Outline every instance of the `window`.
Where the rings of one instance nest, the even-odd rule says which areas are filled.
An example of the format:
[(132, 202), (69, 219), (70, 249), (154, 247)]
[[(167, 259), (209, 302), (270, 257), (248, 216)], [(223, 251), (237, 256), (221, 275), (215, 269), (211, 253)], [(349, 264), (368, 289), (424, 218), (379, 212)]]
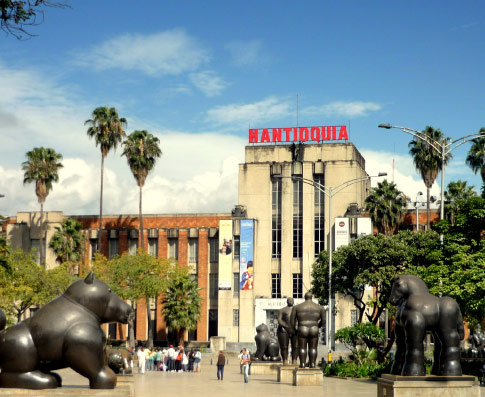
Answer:
[(272, 275), (271, 273), (272, 283), (272, 298), (281, 298), (281, 275), (278, 273), (273, 273)]
[(136, 255), (138, 247), (138, 238), (130, 238), (128, 241), (128, 253), (131, 255)]
[(314, 178), (315, 185), (314, 194), (314, 251), (315, 257), (318, 257), (320, 252), (324, 250), (325, 230), (325, 218), (324, 205), (325, 193), (317, 188), (317, 186), (324, 186), (324, 175), (315, 175)]
[(158, 238), (148, 238), (148, 254), (154, 257), (158, 257)]
[(97, 251), (98, 243), (98, 239), (96, 238), (88, 240), (90, 241), (91, 256), (91, 260), (94, 260), (95, 258), (95, 254)]
[(277, 180), (273, 180), (272, 183), (272, 258), (281, 258), (281, 204), (282, 202), (281, 179)]
[(212, 299), (217, 299), (218, 297), (218, 274), (216, 273), (212, 273), (214, 274), (209, 274), (209, 298)]
[(239, 277), (240, 277), (239, 273), (234, 273), (233, 276), (234, 285), (233, 292), (233, 298), (239, 298), (239, 293), (240, 287), (239, 283), (240, 281)]
[(169, 240), (168, 238), (169, 252), (168, 250), (169, 255), (169, 259), (177, 259), (178, 257), (178, 239), (174, 238), (170, 238)]
[(350, 325), (352, 326), (356, 324), (357, 322), (357, 310), (355, 309), (351, 309), (350, 312)]
[(302, 258), (303, 244), (303, 227), (302, 223), (303, 217), (303, 180), (294, 180), (293, 183), (293, 258)]
[(302, 295), (302, 274), (300, 273), (294, 273), (293, 276), (293, 298), (300, 298), (304, 297)]
[(233, 326), (239, 326), (239, 309), (233, 309)]
[(219, 252), (218, 247), (218, 238), (211, 238), (209, 239), (210, 253), (210, 262), (213, 263), (217, 263), (218, 261)]
[(118, 238), (110, 238), (109, 241), (109, 256), (110, 258), (114, 256), (119, 254), (119, 244)]
[(194, 238), (189, 238), (189, 243), (188, 241), (189, 247), (189, 263), (198, 263), (198, 239)]
[(233, 236), (234, 259), (239, 259), (240, 253), (240, 236), (235, 236), (237, 235)]

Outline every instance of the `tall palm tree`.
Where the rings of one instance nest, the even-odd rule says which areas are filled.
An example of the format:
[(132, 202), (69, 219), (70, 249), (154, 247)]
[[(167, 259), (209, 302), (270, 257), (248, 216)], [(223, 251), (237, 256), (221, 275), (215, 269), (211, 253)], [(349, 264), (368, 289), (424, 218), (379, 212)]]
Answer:
[(128, 136), (126, 140), (123, 142), (124, 150), (122, 155), (126, 156), (128, 163), (139, 188), (139, 221), (141, 245), (142, 250), (144, 250), (143, 225), (142, 208), (142, 190), (148, 174), (154, 167), (157, 159), (161, 156), (162, 152), (159, 146), (159, 139), (150, 134), (145, 130), (136, 130)]
[(86, 238), (82, 231), (82, 223), (72, 218), (68, 218), (62, 222), (60, 226), (55, 227), (56, 231), (50, 240), (49, 247), (53, 249), (57, 259), (61, 263), (69, 263), (71, 265), (77, 262), (78, 266), (84, 252), (84, 245)]
[(448, 184), (447, 189), (444, 193), (445, 202), (444, 203), (446, 212), (446, 217), (450, 222), (453, 226), (455, 222), (455, 216), (459, 208), (459, 200), (466, 200), (477, 195), (474, 190), (473, 186), (467, 186), (467, 181), (458, 180), (457, 182), (453, 181)]
[[(482, 195), (485, 199), (485, 136), (483, 136), (472, 140), (473, 144), (469, 151), (466, 159), (466, 163), (467, 163), (476, 175), (479, 171), (482, 179)], [(480, 132), (485, 132), (485, 127), (481, 127)]]
[(397, 189), (396, 184), (384, 180), (378, 183), (377, 187), (372, 188), (370, 193), (365, 202), (365, 208), (370, 214), (373, 224), (377, 226), (378, 232), (387, 235), (392, 235), (396, 232), (404, 214), (404, 206), (403, 193)]
[(40, 263), (44, 265), (45, 257), (43, 242), (43, 206), (46, 198), (52, 188), (52, 183), (57, 182), (59, 178), (58, 173), (59, 169), (63, 167), (61, 162), (62, 158), (62, 154), (56, 153), (54, 149), (48, 148), (40, 147), (26, 153), (27, 161), (22, 163), (22, 168), (24, 172), (24, 177), (23, 184), (30, 183), (35, 181), (35, 192), (41, 206), (40, 213), (40, 233), (39, 246)]
[(98, 252), (101, 248), (102, 213), (103, 203), (103, 188), (104, 166), (104, 160), (111, 149), (116, 149), (118, 145), (122, 140), (125, 135), (124, 127), (128, 124), (125, 118), (120, 118), (116, 109), (105, 106), (96, 108), (92, 113), (91, 119), (86, 120), (84, 124), (89, 126), (87, 133), (88, 136), (95, 139), (96, 146), (100, 146), (101, 152), (101, 175), (100, 198), (100, 211), (99, 222), (98, 245)]
[[(414, 164), (416, 168), (421, 174), (422, 178), (427, 190), (427, 229), (430, 230), (430, 190), (438, 174), (447, 163), (451, 157), (451, 153), (447, 154), (444, 159), (444, 165), (440, 153), (436, 150), (427, 142), (416, 137), (407, 145), (410, 147), (410, 154), (412, 155)], [(435, 129), (428, 125), (420, 134), (431, 142), (436, 142), (440, 145), (445, 145), (450, 139), (446, 138), (440, 129)]]

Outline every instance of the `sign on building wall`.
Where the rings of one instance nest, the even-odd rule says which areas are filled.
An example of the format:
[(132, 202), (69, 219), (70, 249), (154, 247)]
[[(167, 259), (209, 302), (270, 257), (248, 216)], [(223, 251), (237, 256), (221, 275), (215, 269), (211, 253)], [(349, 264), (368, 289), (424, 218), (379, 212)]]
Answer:
[(231, 290), (232, 274), (232, 252), (233, 248), (232, 243), (232, 220), (220, 220), (219, 225), (219, 279), (218, 286), (219, 290)]
[(341, 246), (348, 245), (349, 243), (349, 219), (347, 218), (335, 218), (335, 249), (337, 249)]
[(360, 238), (367, 235), (373, 235), (371, 218), (368, 218), (360, 217), (358, 218), (357, 219), (357, 238)]
[(253, 270), (254, 262), (254, 244), (253, 240), (254, 230), (254, 223), (252, 219), (240, 220), (240, 228), (241, 232), (240, 239), (240, 290), (252, 290), (253, 286), (253, 278), (254, 274)]
[(321, 126), (303, 127), (271, 128), (249, 129), (248, 136), (249, 143), (255, 143), (300, 142), (313, 141), (318, 142), (332, 140), (347, 140), (349, 139), (346, 125), (340, 126)]

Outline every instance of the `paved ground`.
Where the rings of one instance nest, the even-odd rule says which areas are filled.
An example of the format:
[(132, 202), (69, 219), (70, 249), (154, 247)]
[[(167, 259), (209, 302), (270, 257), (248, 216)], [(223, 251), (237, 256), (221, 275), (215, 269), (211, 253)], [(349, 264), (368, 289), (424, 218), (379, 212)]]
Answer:
[[(376, 383), (371, 381), (359, 381), (331, 378), (325, 378), (323, 387), (308, 386), (304, 387), (295, 387), (289, 384), (281, 384), (276, 381), (276, 376), (260, 375), (251, 375), (249, 383), (245, 384), (242, 376), (239, 372), (239, 365), (235, 363), (225, 366), (224, 381), (217, 381), (216, 366), (206, 363), (200, 373), (178, 373), (148, 372), (144, 375), (135, 373), (135, 397), (152, 397), (156, 395), (168, 395), (205, 397), (224, 396), (236, 397), (241, 396), (247, 397), (251, 395), (258, 396), (262, 395), (283, 397), (288, 396), (320, 396), (325, 395), (335, 397), (344, 396), (361, 397), (375, 397), (377, 393)], [(89, 385), (86, 380), (69, 369), (58, 372), (63, 377), (63, 385)]]

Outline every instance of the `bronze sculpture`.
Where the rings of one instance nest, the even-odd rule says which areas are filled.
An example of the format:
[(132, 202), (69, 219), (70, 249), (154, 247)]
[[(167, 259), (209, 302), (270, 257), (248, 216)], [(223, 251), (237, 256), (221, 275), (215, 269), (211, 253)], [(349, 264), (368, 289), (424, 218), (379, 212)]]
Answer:
[(132, 374), (132, 369), (129, 362), (130, 360), (130, 354), (126, 350), (118, 349), (106, 349), (106, 355), (108, 366), (112, 369), (115, 374), (122, 374), (127, 375)]
[(78, 280), (71, 284), (63, 294), (38, 310), (35, 315), (0, 332), (0, 387), (32, 389), (42, 389), (61, 387), (61, 377), (51, 371), (58, 369), (69, 367), (89, 379), (91, 389), (113, 389), (116, 384), (116, 375), (105, 363), (105, 351), (106, 336), (99, 324), (116, 321), (126, 323), (130, 320), (133, 313), (130, 305), (119, 298), (104, 282), (97, 280), (92, 272), (84, 279)]
[(308, 354), (310, 368), (316, 368), (317, 350), (319, 333), (319, 329), (325, 321), (325, 312), (323, 307), (312, 301), (312, 295), (310, 291), (305, 294), (305, 301), (292, 309), (290, 320), (290, 324), (293, 331), (296, 332), (298, 339), (298, 348), (300, 368), (306, 367), (307, 352)]
[(266, 324), (261, 324), (256, 328), (257, 334), (255, 338), (257, 350), (254, 356), (253, 355), (253, 360), (274, 361), (280, 361), (281, 359), (279, 353), (279, 345), (277, 340), (270, 333)]
[(464, 326), (460, 309), (456, 301), (449, 297), (437, 297), (430, 294), (426, 285), (420, 278), (412, 275), (401, 275), (395, 279), (391, 290), (390, 303), (397, 306), (395, 329), (397, 350), (395, 356), (395, 361), (391, 370), (391, 374), (406, 376), (426, 376), (424, 361), (424, 349), (423, 342), (427, 331), (431, 331), (433, 335), (435, 344), (434, 349), (434, 361), (431, 372), (433, 375), (452, 376), (462, 376), (460, 361), (460, 342), (464, 337)]
[(298, 355), (297, 336), (291, 327), (290, 322), (291, 312), (294, 305), (294, 301), (291, 297), (287, 299), (287, 306), (281, 309), (278, 314), (278, 324), (277, 335), (279, 344), (281, 352), (282, 359), (284, 363), (288, 363), (288, 356), (290, 343), (291, 341), (291, 345), (292, 353), (291, 352), (292, 363), (296, 362)]

